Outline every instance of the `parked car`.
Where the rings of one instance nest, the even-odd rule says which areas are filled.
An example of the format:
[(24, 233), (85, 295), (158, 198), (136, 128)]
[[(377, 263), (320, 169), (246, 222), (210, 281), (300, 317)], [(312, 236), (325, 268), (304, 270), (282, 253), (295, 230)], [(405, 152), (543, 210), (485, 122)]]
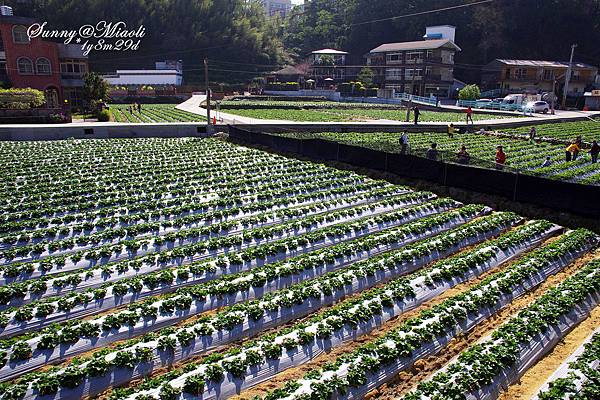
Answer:
[(483, 98), (485, 99), (480, 99), (476, 101), (475, 106), (478, 108), (489, 108), (490, 104), (491, 106), (492, 101), (491, 99), (487, 99)]
[(531, 101), (526, 104), (525, 108), (533, 112), (547, 114), (550, 109), (550, 108), (549, 104), (545, 101)]

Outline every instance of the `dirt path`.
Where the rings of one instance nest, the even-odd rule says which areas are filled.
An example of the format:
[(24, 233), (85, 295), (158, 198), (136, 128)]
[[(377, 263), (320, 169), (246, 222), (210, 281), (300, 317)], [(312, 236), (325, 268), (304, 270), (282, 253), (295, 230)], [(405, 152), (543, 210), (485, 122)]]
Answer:
[[(244, 391), (240, 395), (230, 398), (236, 400), (250, 400), (257, 396), (264, 396), (266, 393), (284, 385), (287, 381), (300, 379), (309, 371), (320, 368), (327, 362), (331, 362), (337, 357), (345, 353), (351, 352), (365, 343), (372, 341), (384, 335), (391, 330), (400, 327), (407, 319), (415, 317), (422, 311), (442, 302), (451, 297), (464, 292), (475, 285), (479, 283), (489, 276), (507, 267), (521, 258), (519, 257), (509, 263), (503, 265), (467, 282), (458, 285), (413, 310), (403, 314), (388, 321), (382, 326), (377, 328), (369, 334), (363, 336), (357, 340), (343, 345), (323, 354), (316, 358), (300, 366), (286, 370), (266, 382)], [(555, 236), (544, 243), (549, 243), (557, 239)], [(377, 393), (373, 398), (380, 398), (381, 394)], [(415, 368), (419, 369), (421, 364), (417, 362)], [(432, 357), (433, 360), (439, 360), (439, 357)], [(436, 365), (436, 369), (444, 364)], [(493, 316), (491, 322), (496, 320)], [(494, 321), (492, 325), (497, 325)]]
[(530, 400), (544, 383), (554, 372), (594, 331), (600, 324), (600, 307), (596, 307), (588, 318), (583, 321), (558, 343), (555, 348), (525, 373), (519, 382), (509, 387), (507, 391), (500, 396), (498, 400)]
[[(388, 400), (397, 399), (415, 387), (418, 383), (431, 375), (448, 363), (461, 352), (482, 338), (488, 335), (501, 324), (539, 297), (549, 289), (563, 281), (575, 273), (588, 262), (600, 257), (600, 249), (585, 255), (557, 274), (550, 277), (535, 289), (522, 296), (491, 318), (487, 320), (465, 335), (455, 338), (441, 353), (423, 360), (419, 360), (412, 368), (399, 374), (394, 381), (384, 385), (370, 394), (367, 398)], [(514, 400), (518, 397), (504, 397), (503, 400)], [(544, 382), (541, 380), (540, 385)]]

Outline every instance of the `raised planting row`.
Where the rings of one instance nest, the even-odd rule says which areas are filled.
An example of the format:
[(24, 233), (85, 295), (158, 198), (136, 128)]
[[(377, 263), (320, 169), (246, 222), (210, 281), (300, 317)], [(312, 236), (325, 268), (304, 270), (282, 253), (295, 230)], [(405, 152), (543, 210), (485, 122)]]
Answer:
[[(559, 270), (591, 246), (590, 240), (598, 241), (592, 233), (583, 231), (570, 233), (552, 244), (542, 247), (506, 269), (489, 277), (466, 292), (450, 298), (408, 320), (399, 328), (391, 330), (383, 336), (333, 360), (322, 369), (314, 369), (299, 381), (292, 381), (268, 395), (267, 399), (329, 399), (335, 392), (342, 397), (349, 391), (356, 391), (352, 398), (361, 398), (369, 388), (384, 382), (425, 355), (437, 352), (454, 336), (473, 327), (488, 318), (520, 294), (530, 289), (554, 271)], [(124, 390), (114, 397), (133, 399), (163, 398), (163, 393), (174, 393), (176, 398), (188, 395), (204, 399), (229, 396), (267, 379), (270, 374), (305, 362), (320, 354), (325, 350), (366, 332), (403, 311), (404, 307), (415, 298), (422, 301), (428, 297), (422, 292), (435, 288), (436, 284), (426, 282), (427, 272), (418, 286), (410, 286), (406, 280), (393, 282), (347, 304), (343, 303), (311, 320), (227, 352), (212, 354), (199, 364), (186, 364), (184, 368), (171, 371), (161, 378), (155, 378), (141, 385), (134, 393)]]
[(591, 400), (600, 397), (600, 328), (597, 328), (595, 332), (569, 357), (549, 379), (542, 387), (538, 394), (532, 400)]
[[(346, 296), (411, 271), (427, 263), (456, 251), (461, 248), (486, 239), (519, 221), (518, 217), (508, 212), (490, 215), (428, 239), (404, 246), (399, 250), (356, 263), (309, 281), (300, 279), (287, 288), (268, 294), (273, 278), (262, 281), (250, 280), (251, 287), (227, 285), (228, 292), (223, 292), (222, 282), (194, 286), (172, 295), (150, 298), (143, 302), (132, 305), (127, 310), (108, 313), (94, 319), (79, 322), (72, 320), (65, 325), (50, 327), (39, 333), (0, 342), (10, 362), (0, 369), (0, 379), (5, 379), (35, 368), (65, 356), (78, 354), (123, 338), (133, 337), (226, 304), (223, 300), (229, 300), (230, 304), (238, 303), (204, 320), (201, 324), (197, 322), (176, 332), (163, 335), (174, 338), (186, 331), (205, 332), (202, 344), (194, 352), (204, 351), (234, 340), (305, 315)], [(543, 237), (553, 230), (549, 222), (526, 225), (503, 241), (512, 245), (521, 245), (520, 241)], [(20, 360), (13, 356), (15, 349), (22, 349), (25, 345), (32, 349), (31, 358)], [(262, 292), (263, 296), (258, 300), (248, 301), (252, 296), (248, 289)], [(488, 246), (488, 255), (492, 256), (494, 248)], [(279, 273), (278, 282), (286, 277)], [(367, 281), (361, 281), (371, 275)], [(15, 317), (21, 314), (19, 309)]]
[(109, 108), (116, 122), (141, 123), (153, 123), (176, 122), (205, 122), (207, 117), (178, 109), (172, 104), (141, 104), (141, 113), (137, 108), (132, 110), (129, 105), (123, 104), (111, 104)]
[[(576, 274), (549, 291), (497, 329), (486, 339), (462, 352), (456, 361), (452, 362), (430, 379), (420, 384), (417, 390), (404, 396), (404, 400), (422, 400), (435, 398), (470, 399), (495, 398), (502, 388), (518, 380), (525, 370), (553, 347), (566, 333), (587, 316), (592, 309), (600, 302), (600, 259), (588, 264)], [(592, 393), (598, 393), (596, 385), (591, 387)]]
[[(482, 166), (493, 167), (495, 161), (496, 147), (501, 144), (506, 155), (506, 165), (528, 174), (552, 179), (589, 184), (600, 184), (600, 163), (591, 163), (591, 157), (586, 151), (582, 151), (578, 159), (570, 162), (565, 162), (565, 146), (542, 142), (536, 143), (510, 138), (480, 135), (474, 133), (456, 134), (452, 137), (442, 133), (410, 133), (409, 138), (409, 153), (423, 156), (433, 143), (437, 143), (437, 148), (440, 153), (440, 160), (457, 163), (457, 153), (464, 144), (471, 158), (470, 164)], [(394, 153), (399, 153), (401, 149), (400, 140), (401, 132), (345, 133), (332, 132), (312, 133), (295, 133), (287, 132), (279, 134), (282, 136), (303, 139), (317, 138)], [(545, 167), (541, 165), (546, 161), (546, 157), (550, 157), (551, 165)]]

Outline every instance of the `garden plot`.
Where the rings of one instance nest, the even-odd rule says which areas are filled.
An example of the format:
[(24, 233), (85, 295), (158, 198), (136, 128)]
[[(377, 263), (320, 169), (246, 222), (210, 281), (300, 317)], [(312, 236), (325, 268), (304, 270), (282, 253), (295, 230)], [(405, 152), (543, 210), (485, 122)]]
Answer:
[[(359, 103), (311, 102), (269, 101), (239, 100), (241, 101), (226, 101), (221, 103), (220, 110), (225, 113), (259, 119), (316, 122), (335, 122), (381, 120), (406, 121), (406, 108), (390, 105)], [(420, 115), (420, 122), (465, 122), (465, 113), (440, 112), (423, 110)], [(478, 120), (484, 120), (505, 118), (507, 117), (491, 114), (474, 114), (473, 119)]]
[[(594, 140), (600, 140), (600, 120), (597, 116), (595, 120), (590, 120), (571, 122), (567, 122), (551, 124), (535, 125), (537, 133), (537, 137), (541, 138), (556, 139), (567, 141), (575, 140), (579, 136), (586, 142), (590, 143)], [(506, 129), (500, 129), (507, 133), (522, 136), (528, 136), (532, 126), (523, 126), (525, 127)]]
[[(466, 204), (314, 163), (290, 159), (214, 139), (127, 139), (0, 143), (0, 210), (0, 399), (60, 400), (109, 396), (113, 399), (225, 399), (255, 387), (332, 350), (344, 355), (267, 395), (267, 399), (359, 398), (422, 358), (442, 350), (450, 339), (489, 320), (509, 304), (598, 247), (599, 238), (589, 230), (568, 230), (545, 220), (527, 220), (511, 212), (497, 212), (483, 205)], [(581, 281), (578, 273), (565, 282), (558, 293), (567, 293)], [(389, 324), (411, 311), (419, 315), (391, 329)], [(589, 282), (595, 282), (595, 263), (583, 269)], [(344, 354), (343, 349), (359, 337), (365, 344)], [(430, 308), (429, 302), (447, 294), (446, 300)], [(380, 339), (366, 339), (374, 331), (382, 332)], [(587, 285), (590, 295), (597, 286)]]
[[(547, 178), (572, 182), (590, 184), (600, 184), (600, 163), (592, 163), (590, 155), (583, 150), (577, 160), (569, 162), (565, 162), (565, 151), (564, 146), (544, 142), (538, 143), (532, 143), (524, 140), (473, 134), (456, 134), (451, 139), (447, 134), (439, 133), (414, 133), (409, 135), (409, 149), (422, 155), (435, 142), (439, 151), (449, 154), (452, 160), (456, 159), (455, 155), (464, 144), (472, 158), (485, 161), (490, 165), (494, 163), (496, 147), (501, 144), (507, 156), (506, 165), (526, 173)], [(389, 133), (385, 132), (373, 133), (291, 133), (287, 132), (280, 135), (295, 138), (317, 138), (389, 152), (399, 153), (401, 149), (399, 142), (401, 133)], [(552, 164), (546, 167), (541, 167), (548, 155)]]
[(205, 122), (207, 117), (200, 115), (177, 109), (173, 104), (142, 104), (140, 113), (137, 109), (131, 110), (128, 105), (122, 104), (113, 104), (109, 107), (116, 122), (139, 123), (191, 122)]

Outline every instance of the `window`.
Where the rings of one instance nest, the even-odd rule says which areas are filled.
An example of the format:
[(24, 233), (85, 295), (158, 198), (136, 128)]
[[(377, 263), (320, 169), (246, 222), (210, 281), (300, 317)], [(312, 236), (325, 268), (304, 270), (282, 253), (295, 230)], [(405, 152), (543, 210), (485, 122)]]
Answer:
[(407, 68), (405, 71), (405, 79), (412, 79), (413, 77), (413, 70), (415, 78), (418, 78), (423, 76), (423, 69), (415, 69)]
[(518, 79), (523, 79), (527, 77), (527, 69), (523, 68), (519, 68), (515, 69), (515, 78)]
[(543, 79), (546, 80), (552, 80), (554, 77), (554, 71), (550, 69), (544, 69), (543, 72)]
[(38, 75), (51, 75), (51, 65), (50, 61), (46, 58), (38, 58), (36, 62), (36, 70)]
[(32, 75), (34, 72), (33, 66), (33, 62), (29, 59), (25, 57), (22, 57), (17, 60), (17, 69), (19, 74), (26, 75)]
[(406, 53), (406, 62), (409, 63), (415, 63), (422, 62), (423, 60), (423, 52), (419, 51), (412, 51)]
[(61, 73), (63, 77), (78, 78), (82, 77), (87, 71), (86, 63), (79, 60), (73, 59), (67, 59), (61, 61), (60, 68)]
[(386, 79), (389, 80), (398, 80), (402, 78), (402, 69), (398, 68), (390, 68), (386, 69)]
[(26, 44), (30, 42), (29, 36), (28, 36), (26, 27), (22, 25), (14, 25), (12, 29), (13, 42), (15, 43), (22, 44)]
[(387, 62), (396, 63), (400, 62), (401, 60), (401, 54), (399, 53), (391, 53), (386, 55)]

